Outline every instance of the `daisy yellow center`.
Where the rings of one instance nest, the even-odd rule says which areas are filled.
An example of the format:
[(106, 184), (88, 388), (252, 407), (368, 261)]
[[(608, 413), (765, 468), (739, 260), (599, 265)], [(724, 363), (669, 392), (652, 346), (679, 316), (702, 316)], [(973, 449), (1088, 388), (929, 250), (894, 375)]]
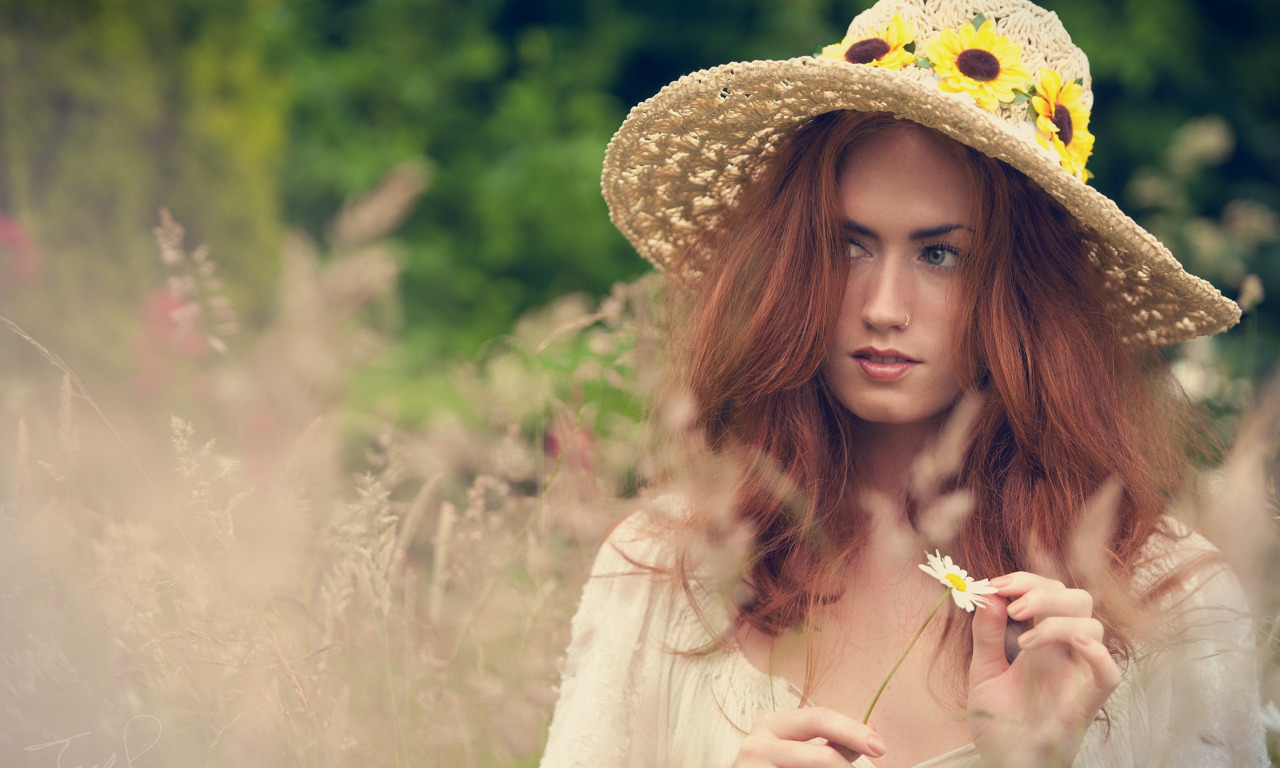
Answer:
[(965, 580), (956, 574), (947, 573), (945, 576), (946, 581), (956, 590), (962, 592), (966, 592), (967, 590)]
[(1058, 137), (1064, 145), (1070, 145), (1073, 135), (1073, 124), (1070, 112), (1066, 106), (1062, 104), (1056, 104), (1051, 120), (1058, 129)]
[(846, 61), (855, 64), (867, 64), (880, 58), (892, 50), (888, 42), (881, 38), (869, 38), (860, 41), (849, 47), (845, 54)]
[(994, 80), (1000, 75), (1001, 67), (999, 59), (989, 51), (978, 48), (972, 48), (962, 51), (956, 58), (956, 66), (962, 74), (976, 81), (987, 82)]

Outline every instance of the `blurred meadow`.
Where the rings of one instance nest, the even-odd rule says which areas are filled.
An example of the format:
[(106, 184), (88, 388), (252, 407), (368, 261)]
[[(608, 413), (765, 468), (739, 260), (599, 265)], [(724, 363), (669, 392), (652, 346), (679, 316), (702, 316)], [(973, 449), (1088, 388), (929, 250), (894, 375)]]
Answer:
[[(607, 0), (0, 0), (0, 765), (265, 766), (537, 765), (571, 618), (594, 551), (611, 525), (654, 491), (647, 419), (661, 364), (656, 278), (609, 223), (597, 182), (604, 146), (630, 107), (685, 72), (737, 59), (791, 57), (836, 40), (866, 2)], [(1280, 600), (1275, 482), (1280, 415), (1280, 253), (1280, 6), (1270, 0), (1048, 0), (1092, 60), (1095, 92), (1093, 182), (1247, 311), (1234, 330), (1168, 350), (1182, 385), (1219, 429), (1225, 452), (1203, 458), (1207, 503), (1185, 510), (1222, 549), (1245, 581), (1258, 621), (1264, 701), (1280, 701)], [(1280, 713), (1271, 706), (1273, 765)]]

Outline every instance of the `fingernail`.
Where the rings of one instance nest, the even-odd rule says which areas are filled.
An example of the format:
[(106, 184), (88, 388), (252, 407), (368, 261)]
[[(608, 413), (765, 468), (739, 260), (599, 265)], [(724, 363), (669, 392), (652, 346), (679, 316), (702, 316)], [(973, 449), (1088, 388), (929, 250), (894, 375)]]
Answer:
[(883, 739), (876, 734), (872, 734), (867, 740), (866, 745), (868, 754), (873, 757), (880, 757), (886, 752), (887, 746)]
[(989, 581), (990, 585), (998, 589), (1008, 585), (1011, 581), (1011, 577), (1007, 576), (999, 576), (994, 578)]
[(1032, 643), (1036, 639), (1037, 633), (1037, 629), (1032, 629), (1018, 636), (1018, 642), (1019, 646), (1024, 648)]
[(1009, 605), (1007, 610), (1010, 615), (1019, 614), (1027, 607), (1027, 601), (1025, 597), (1016, 600), (1011, 604)]

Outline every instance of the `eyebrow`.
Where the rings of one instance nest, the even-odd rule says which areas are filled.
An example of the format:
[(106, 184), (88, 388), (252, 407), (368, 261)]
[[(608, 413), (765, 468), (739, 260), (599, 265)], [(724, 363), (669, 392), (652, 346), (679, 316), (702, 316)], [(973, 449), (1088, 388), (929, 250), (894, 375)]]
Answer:
[[(944, 224), (938, 226), (919, 229), (912, 231), (909, 236), (911, 240), (925, 240), (938, 237), (959, 230), (973, 231), (968, 227), (961, 224)], [(846, 221), (846, 228), (855, 233), (868, 237), (879, 239), (879, 235), (872, 230), (854, 221)]]

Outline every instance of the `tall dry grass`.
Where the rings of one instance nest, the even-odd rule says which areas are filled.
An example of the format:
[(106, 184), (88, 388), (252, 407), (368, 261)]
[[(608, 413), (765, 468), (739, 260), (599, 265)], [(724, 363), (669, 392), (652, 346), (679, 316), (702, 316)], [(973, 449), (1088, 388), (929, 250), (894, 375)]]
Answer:
[[(287, 242), (277, 314), (248, 339), (220, 295), (208, 250), (186, 250), (179, 225), (166, 218), (157, 231), (171, 311), (153, 344), (147, 377), (122, 397), (105, 382), (89, 381), (10, 321), (3, 330), (13, 366), (0, 380), (0, 765), (271, 766), (534, 765), (541, 750), (571, 616), (594, 551), (610, 525), (634, 506), (647, 476), (641, 408), (656, 379), (651, 279), (620, 286), (601, 303), (573, 296), (526, 318), (479, 361), (453, 372), (465, 410), (410, 429), (348, 407), (351, 374), (380, 351), (386, 339), (370, 327), (396, 276), (394, 248), (386, 239), (427, 183), (421, 167), (397, 168), (377, 190), (343, 209), (329, 234), (327, 252), (300, 235)], [(1274, 484), (1280, 398), (1275, 387), (1255, 405), (1222, 472), (1216, 502), (1194, 512), (1244, 576), (1258, 613), (1265, 699), (1280, 699)], [(193, 402), (192, 413), (162, 414), (152, 404)]]
[[(421, 168), (405, 165), (365, 199), (345, 207), (329, 232), (327, 254), (300, 235), (289, 239), (277, 316), (250, 339), (237, 336), (207, 248), (185, 249), (181, 227), (165, 214), (156, 234), (167, 275), (163, 338), (153, 339), (146, 375), (122, 395), (88, 380), (10, 321), (4, 330), (14, 369), (0, 380), (0, 616), (0, 765), (223, 765), (227, 766), (514, 765), (536, 763), (555, 694), (557, 667), (581, 584), (604, 531), (632, 504), (641, 428), (637, 406), (653, 369), (647, 315), (651, 283), (621, 286), (600, 304), (573, 296), (525, 319), (478, 362), (455, 371), (456, 387), (471, 407), (409, 430), (347, 407), (350, 377), (386, 343), (368, 324), (395, 281), (395, 253), (386, 239), (426, 183)], [(151, 404), (175, 400), (192, 403), (198, 416), (161, 414)]]

